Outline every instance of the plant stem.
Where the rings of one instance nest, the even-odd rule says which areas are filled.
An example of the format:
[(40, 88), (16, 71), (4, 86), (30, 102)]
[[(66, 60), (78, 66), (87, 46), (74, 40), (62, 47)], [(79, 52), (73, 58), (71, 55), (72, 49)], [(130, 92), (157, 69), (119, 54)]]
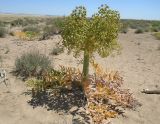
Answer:
[(83, 67), (83, 80), (86, 80), (88, 78), (89, 70), (89, 55), (88, 51), (85, 50), (84, 52), (84, 56)]

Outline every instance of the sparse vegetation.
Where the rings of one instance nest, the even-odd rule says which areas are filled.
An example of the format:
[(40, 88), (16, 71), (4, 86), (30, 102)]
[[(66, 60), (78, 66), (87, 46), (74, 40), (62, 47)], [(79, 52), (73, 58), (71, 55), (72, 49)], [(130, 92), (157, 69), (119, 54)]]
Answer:
[(155, 33), (153, 34), (156, 38), (156, 39), (160, 40), (160, 32)]
[(45, 26), (43, 30), (43, 34), (42, 32), (41, 36), (39, 40), (46, 40), (50, 38), (52, 36), (56, 34), (58, 34), (58, 28), (57, 30), (56, 26), (52, 25), (50, 26)]
[(4, 27), (0, 27), (0, 38), (4, 38), (5, 37), (7, 32), (5, 28)]
[(18, 31), (19, 32), (15, 32), (15, 36), (16, 36), (21, 40), (31, 41), (34, 40), (39, 39), (39, 34), (35, 32), (29, 31), (24, 32)]
[[(117, 71), (106, 72), (94, 61), (92, 61), (91, 64), (94, 69), (95, 73), (94, 75), (90, 75), (89, 77), (90, 77), (85, 84), (86, 85), (81, 84), (83, 79), (82, 74), (79, 69), (68, 67), (60, 66), (59, 72), (53, 69), (47, 72), (39, 79), (32, 78), (27, 81), (27, 86), (31, 88), (32, 90), (32, 95), (35, 97), (38, 93), (46, 91), (52, 89), (59, 89), (55, 94), (54, 98), (58, 95), (63, 93), (64, 89), (69, 90), (70, 94), (76, 87), (81, 89), (81, 93), (84, 90), (86, 96), (85, 96), (87, 100), (87, 109), (94, 122), (99, 124), (103, 121), (109, 118), (113, 118), (119, 115), (120, 114), (117, 110), (117, 108), (125, 109), (126, 108), (130, 108), (130, 109), (134, 108), (139, 104), (133, 97), (129, 91), (130, 90), (123, 90), (121, 87), (123, 80), (122, 78)], [(94, 89), (90, 88), (94, 86), (95, 87)], [(85, 94), (79, 93), (83, 95)]]
[(25, 26), (26, 25), (23, 19), (21, 19), (17, 18), (19, 19), (14, 20), (10, 23), (12, 27), (13, 25), (13, 27), (20, 26)]
[(44, 71), (50, 68), (50, 66), (51, 62), (50, 62), (49, 58), (44, 55), (43, 55), (36, 51), (33, 52), (27, 53), (26, 53), (21, 56), (21, 57), (16, 59), (15, 66), (16, 66), (15, 70), (16, 74), (22, 76), (26, 78), (27, 77), (34, 76), (38, 76)]
[(28, 27), (24, 27), (22, 31), (25, 32), (32, 32), (39, 33), (41, 31), (37, 28), (39, 27), (30, 26), (26, 26)]
[(140, 29), (140, 28), (136, 30), (135, 33), (138, 34), (145, 32), (142, 30), (144, 29)]

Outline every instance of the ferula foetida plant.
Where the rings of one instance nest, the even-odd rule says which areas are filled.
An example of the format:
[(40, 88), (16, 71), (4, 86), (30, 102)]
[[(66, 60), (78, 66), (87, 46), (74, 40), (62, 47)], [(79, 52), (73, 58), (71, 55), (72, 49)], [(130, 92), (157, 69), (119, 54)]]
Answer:
[(114, 10), (112, 10), (106, 5), (101, 5), (103, 6), (99, 7), (98, 12), (96, 13), (90, 18), (87, 17), (87, 13), (86, 8), (82, 6), (76, 7), (68, 17), (66, 17), (62, 31), (63, 44), (69, 51), (73, 51), (73, 52), (75, 56), (82, 52), (84, 53), (83, 68), (83, 77), (85, 80), (88, 76), (89, 70), (89, 62), (91, 57), (94, 52), (96, 52), (102, 57), (106, 57), (111, 53), (118, 48), (119, 48), (119, 46), (116, 40), (118, 33), (120, 25), (120, 16), (118, 12)]

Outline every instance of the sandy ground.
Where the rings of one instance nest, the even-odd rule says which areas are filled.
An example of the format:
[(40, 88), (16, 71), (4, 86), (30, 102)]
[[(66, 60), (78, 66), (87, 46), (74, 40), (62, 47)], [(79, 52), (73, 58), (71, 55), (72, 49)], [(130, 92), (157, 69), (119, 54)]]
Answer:
[[(103, 59), (98, 56), (95, 57), (98, 63), (102, 65), (107, 69), (118, 70), (124, 78), (124, 87), (130, 89), (133, 94), (142, 105), (141, 107), (138, 107), (135, 111), (127, 110), (125, 112), (126, 117), (120, 116), (112, 120), (111, 124), (160, 124), (160, 95), (150, 95), (144, 94), (140, 92), (144, 89), (160, 89), (160, 50), (157, 49), (160, 45), (160, 41), (156, 40), (150, 33), (138, 34), (134, 34), (133, 30), (131, 30), (126, 34), (120, 34), (118, 39), (121, 44), (123, 48), (120, 55), (113, 57), (103, 58)], [(29, 51), (31, 51), (36, 49), (45, 54), (49, 56), (52, 61), (52, 65), (56, 67), (60, 64), (67, 66), (82, 67), (81, 65), (77, 65), (79, 61), (71, 56), (73, 55), (67, 55), (65, 52), (57, 56), (50, 55), (51, 52), (56, 43), (60, 40), (60, 36), (54, 36), (53, 40), (37, 41), (19, 41), (14, 37), (0, 38), (0, 54), (3, 58), (3, 62), (1, 66), (7, 70), (8, 77), (9, 79), (7, 87), (2, 82), (0, 85), (0, 124), (71, 124), (73, 123), (78, 124), (78, 122), (73, 122), (74, 115), (62, 113), (58, 113), (53, 110), (48, 111), (46, 108), (39, 106), (35, 108), (27, 103), (32, 98), (28, 95), (23, 94), (27, 91), (25, 84), (22, 80), (17, 78), (10, 73), (14, 68), (15, 59), (23, 53)]]

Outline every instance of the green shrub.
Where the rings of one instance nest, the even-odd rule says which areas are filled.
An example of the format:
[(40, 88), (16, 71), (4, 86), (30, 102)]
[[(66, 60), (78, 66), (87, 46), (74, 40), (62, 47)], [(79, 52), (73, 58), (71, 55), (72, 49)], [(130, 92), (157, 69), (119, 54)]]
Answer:
[(0, 22), (0, 27), (4, 27), (5, 25), (5, 23), (1, 21)]
[(5, 28), (4, 27), (0, 27), (0, 38), (4, 38), (5, 37), (7, 32)]
[(137, 34), (145, 32), (142, 30), (144, 29), (137, 29), (135, 32)]
[(58, 30), (56, 26), (52, 25), (53, 26), (48, 26), (44, 27), (43, 32), (41, 35), (40, 39), (38, 40), (46, 40), (50, 38), (52, 36), (56, 34), (58, 34)]
[(39, 33), (40, 31), (37, 27), (33, 27), (30, 26), (23, 28), (23, 32), (29, 32), (27, 31), (32, 32)]
[(160, 40), (160, 32), (155, 33), (153, 34), (156, 38), (156, 39)]
[(28, 41), (36, 40), (38, 37), (38, 33), (30, 31), (26, 31), (25, 34), (27, 38)]
[(151, 30), (153, 32), (158, 32), (159, 31), (158, 27), (152, 27)]
[(27, 25), (34, 25), (38, 23), (38, 20), (36, 19), (29, 18), (25, 17), (24, 20), (24, 24)]
[(44, 55), (43, 55), (36, 51), (28, 53), (26, 53), (21, 56), (21, 57), (16, 59), (15, 65), (16, 69), (15, 70), (16, 74), (22, 76), (26, 78), (32, 76), (40, 76), (42, 72), (50, 68), (50, 66), (51, 62), (50, 62), (49, 58)]
[(25, 26), (26, 25), (23, 19), (18, 19), (14, 20), (10, 23), (12, 27), (13, 25), (13, 27), (20, 26)]

